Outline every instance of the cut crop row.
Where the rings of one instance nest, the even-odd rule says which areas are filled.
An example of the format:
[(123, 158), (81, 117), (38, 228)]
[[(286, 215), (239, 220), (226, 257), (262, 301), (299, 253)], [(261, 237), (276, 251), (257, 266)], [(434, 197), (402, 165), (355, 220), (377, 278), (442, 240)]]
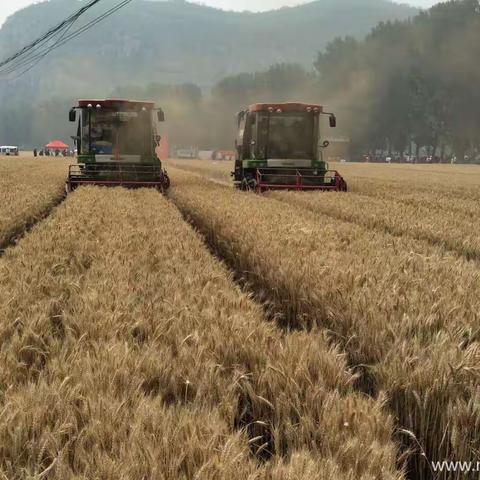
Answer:
[(12, 157), (0, 161), (0, 244), (0, 249), (5, 247), (9, 242), (26, 229), (30, 225), (50, 211), (52, 207), (58, 203), (63, 196), (68, 164), (66, 160), (58, 158), (46, 158), (39, 160)]
[(190, 172), (195, 173), (210, 179), (226, 184), (233, 185), (232, 180), (231, 173), (234, 169), (233, 162), (229, 161), (187, 160), (182, 160), (170, 159), (167, 164), (167, 168), (170, 166)]
[[(257, 291), (264, 292), (283, 314), (286, 325), (316, 330), (316, 326), (328, 329), (332, 340), (347, 352), (350, 364), (364, 373), (357, 387), (374, 394), (384, 390), (401, 427), (417, 436), (410, 446), (424, 449), (411, 458), (411, 477), (417, 479), (432, 478), (428, 460), (459, 459), (475, 459), (478, 446), (480, 416), (476, 410), (476, 385), (478, 381), (478, 333), (480, 304), (475, 292), (479, 284), (479, 272), (475, 265), (452, 256), (443, 256), (440, 249), (425, 243), (379, 233), (263, 197), (238, 192), (176, 170), (171, 198), (185, 215), (203, 232), (207, 240), (236, 271), (244, 275)], [(452, 473), (441, 478), (456, 478)], [(405, 441), (411, 436), (405, 432)]]
[(299, 332), (285, 336), (263, 318), (262, 309), (251, 302), (229, 278), (227, 270), (208, 253), (202, 242), (172, 205), (156, 192), (86, 188), (78, 191), (0, 260), (0, 364), (0, 471), (11, 480), (39, 476), (56, 479), (75, 478), (135, 479), (144, 478), (180, 479), (298, 479), (392, 480), (402, 478), (395, 468), (396, 449), (391, 439), (391, 420), (381, 412), (381, 403), (352, 392), (353, 379), (342, 356), (325, 342), (322, 335)]

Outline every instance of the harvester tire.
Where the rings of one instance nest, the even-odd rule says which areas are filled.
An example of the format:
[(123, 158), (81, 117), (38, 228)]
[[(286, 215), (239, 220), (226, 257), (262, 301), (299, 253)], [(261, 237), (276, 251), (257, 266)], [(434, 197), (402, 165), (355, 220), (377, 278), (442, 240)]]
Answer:
[(163, 179), (163, 187), (164, 191), (166, 191), (170, 188), (171, 184), (171, 181), (168, 175), (165, 172)]
[(257, 184), (256, 180), (252, 178), (248, 179), (249, 178), (245, 178), (242, 180), (241, 189), (243, 191), (256, 191), (257, 185)]

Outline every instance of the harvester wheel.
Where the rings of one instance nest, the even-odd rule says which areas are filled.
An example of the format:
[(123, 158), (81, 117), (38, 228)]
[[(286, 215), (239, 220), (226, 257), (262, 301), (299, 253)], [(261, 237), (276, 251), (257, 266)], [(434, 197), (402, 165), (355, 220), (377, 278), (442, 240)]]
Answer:
[(257, 183), (255, 179), (251, 178), (245, 178), (242, 180), (241, 189), (243, 191), (256, 191), (257, 185)]
[(163, 182), (163, 187), (164, 191), (166, 191), (170, 188), (171, 184), (171, 181), (167, 173), (164, 173)]
[(337, 191), (343, 192), (347, 192), (348, 190), (347, 182), (345, 180), (338, 172), (335, 172), (335, 176), (337, 187)]

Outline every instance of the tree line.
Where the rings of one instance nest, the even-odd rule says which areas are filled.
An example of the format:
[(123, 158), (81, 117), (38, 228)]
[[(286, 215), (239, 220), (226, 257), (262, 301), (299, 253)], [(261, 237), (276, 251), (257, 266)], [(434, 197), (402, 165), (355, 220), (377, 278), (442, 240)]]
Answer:
[(358, 153), (386, 152), (400, 154), (407, 152), (418, 158), (420, 152), (445, 160), (454, 157), (457, 161), (478, 162), (480, 150), (480, 124), (479, 93), (480, 67), (476, 60), (480, 51), (480, 8), (478, 0), (464, 0), (442, 3), (408, 21), (379, 24), (361, 43), (349, 38), (337, 39), (318, 55), (315, 65), (324, 92), (331, 103), (337, 105), (344, 116), (352, 142), (352, 149)]
[(337, 111), (340, 132), (351, 139), (351, 159), (360, 159), (367, 155), (371, 158), (388, 156), (399, 159), (428, 157), (435, 161), (480, 162), (480, 66), (477, 61), (480, 51), (480, 6), (478, 0), (453, 0), (438, 5), (409, 20), (380, 23), (362, 42), (349, 37), (335, 39), (316, 57), (312, 70), (308, 71), (297, 65), (277, 65), (265, 72), (254, 74), (244, 74), (222, 80), (213, 90), (211, 103), (217, 108), (236, 107), (255, 101), (299, 100), (325, 103), (329, 110)]

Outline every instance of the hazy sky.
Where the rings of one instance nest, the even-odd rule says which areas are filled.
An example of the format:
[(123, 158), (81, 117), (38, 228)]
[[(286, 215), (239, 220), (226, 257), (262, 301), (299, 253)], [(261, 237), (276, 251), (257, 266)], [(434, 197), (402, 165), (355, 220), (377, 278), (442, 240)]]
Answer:
[[(278, 8), (282, 6), (291, 6), (300, 3), (305, 3), (301, 0), (203, 0), (198, 2), (221, 8), (236, 10), (243, 10), (247, 9), (252, 10), (265, 10), (274, 8)], [(17, 10), (18, 10), (39, 0), (0, 0), (0, 25), (4, 22), (6, 18)], [(406, 3), (422, 7), (428, 7), (438, 2), (438, 0), (401, 0), (396, 3)]]

